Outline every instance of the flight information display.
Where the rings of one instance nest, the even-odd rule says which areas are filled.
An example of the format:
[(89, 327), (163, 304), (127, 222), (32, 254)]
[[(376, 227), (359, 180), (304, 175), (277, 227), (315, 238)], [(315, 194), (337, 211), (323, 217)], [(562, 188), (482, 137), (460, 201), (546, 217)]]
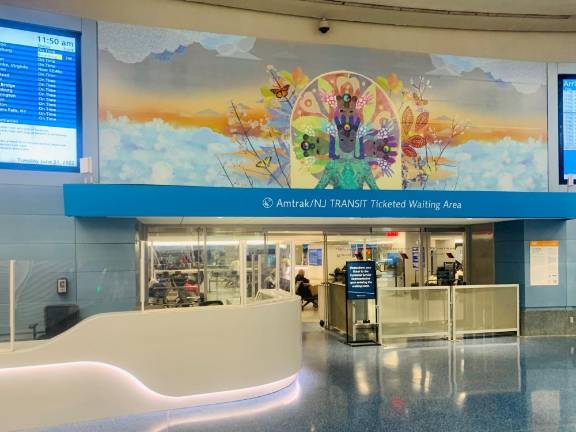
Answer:
[(559, 157), (560, 183), (566, 184), (571, 176), (576, 184), (576, 75), (559, 75)]
[(65, 171), (79, 171), (79, 160), (81, 156), (81, 107), (80, 62), (80, 33), (72, 31), (0, 20), (0, 168)]

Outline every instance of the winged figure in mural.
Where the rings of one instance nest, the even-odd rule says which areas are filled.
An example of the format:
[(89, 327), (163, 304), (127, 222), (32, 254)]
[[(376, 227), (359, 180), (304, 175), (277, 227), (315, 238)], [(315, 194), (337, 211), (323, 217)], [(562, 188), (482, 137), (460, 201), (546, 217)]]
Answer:
[(301, 162), (301, 169), (293, 171), (293, 182), (298, 183), (296, 176), (308, 177), (308, 187), (342, 189), (379, 189), (378, 182), (380, 178), (388, 178), (399, 175), (397, 171), (399, 132), (399, 124), (391, 101), (385, 93), (378, 85), (368, 78), (352, 72), (339, 71), (325, 74), (312, 81), (297, 99), (292, 115), (292, 140), (295, 159)]

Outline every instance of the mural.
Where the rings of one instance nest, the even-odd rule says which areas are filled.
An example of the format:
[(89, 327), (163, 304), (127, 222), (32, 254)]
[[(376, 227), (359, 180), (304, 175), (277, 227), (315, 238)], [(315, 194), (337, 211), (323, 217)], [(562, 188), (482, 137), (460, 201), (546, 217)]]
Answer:
[(381, 87), (370, 79), (354, 72), (340, 71), (325, 74), (317, 78), (301, 92), (292, 110), (291, 128), (292, 156), (291, 160), (292, 186), (305, 188), (309, 187), (343, 189), (361, 189), (365, 187), (372, 189), (397, 189), (401, 185), (398, 148), (400, 125), (392, 103)]
[(100, 127), (100, 173), (102, 182), (249, 187), (358, 189), (415, 189), (547, 191), (546, 72), (544, 63), (523, 62), (398, 52), (340, 46), (291, 43), (239, 36), (104, 23), (99, 23)]

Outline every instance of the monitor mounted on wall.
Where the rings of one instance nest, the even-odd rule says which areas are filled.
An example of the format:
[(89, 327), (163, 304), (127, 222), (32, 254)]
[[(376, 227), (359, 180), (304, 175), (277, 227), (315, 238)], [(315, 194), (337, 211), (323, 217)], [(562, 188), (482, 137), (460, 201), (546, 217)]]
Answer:
[(558, 77), (558, 142), (559, 184), (567, 184), (571, 178), (576, 182), (576, 75), (570, 74), (560, 74)]
[(79, 172), (82, 153), (82, 96), (81, 73), (81, 32), (71, 30), (0, 19), (0, 169), (75, 172)]

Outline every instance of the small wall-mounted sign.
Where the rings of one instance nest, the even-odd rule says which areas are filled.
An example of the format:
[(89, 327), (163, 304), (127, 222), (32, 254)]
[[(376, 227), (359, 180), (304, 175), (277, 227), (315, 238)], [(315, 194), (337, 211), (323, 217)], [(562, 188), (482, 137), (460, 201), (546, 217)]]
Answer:
[(68, 290), (68, 282), (66, 278), (61, 278), (57, 280), (57, 293), (61, 295), (67, 294)]

